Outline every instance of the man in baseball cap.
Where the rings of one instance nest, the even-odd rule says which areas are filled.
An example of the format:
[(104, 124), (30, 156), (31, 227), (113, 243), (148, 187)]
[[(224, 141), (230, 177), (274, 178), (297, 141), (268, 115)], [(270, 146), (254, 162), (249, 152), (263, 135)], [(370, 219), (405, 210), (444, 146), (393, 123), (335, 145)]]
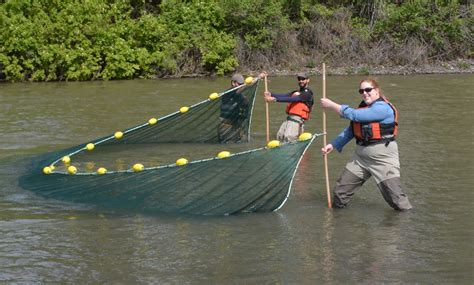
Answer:
[(304, 132), (304, 123), (309, 119), (313, 104), (314, 104), (313, 93), (309, 88), (310, 79), (308, 73), (304, 72), (301, 72), (296, 75), (298, 82), (299, 90), (295, 90), (285, 94), (279, 94), (268, 92), (264, 92), (264, 97), (266, 102), (283, 102), (287, 103), (286, 109), (287, 117), (285, 121), (282, 124), (277, 134), (277, 139), (283, 142), (289, 142), (297, 140), (300, 134)]
[(240, 73), (236, 73), (232, 75), (231, 82), (232, 86), (236, 87), (235, 84), (236, 82), (239, 86), (240, 85), (244, 84), (244, 79), (243, 75), (239, 74)]
[(221, 99), (220, 115), (220, 119), (218, 127), (218, 141), (221, 143), (245, 141), (247, 139), (245, 130), (242, 125), (242, 121), (247, 118), (249, 102), (247, 98), (241, 94), (245, 88), (244, 83), (244, 78), (242, 74), (236, 73), (231, 76), (231, 84), (230, 91), (223, 95)]

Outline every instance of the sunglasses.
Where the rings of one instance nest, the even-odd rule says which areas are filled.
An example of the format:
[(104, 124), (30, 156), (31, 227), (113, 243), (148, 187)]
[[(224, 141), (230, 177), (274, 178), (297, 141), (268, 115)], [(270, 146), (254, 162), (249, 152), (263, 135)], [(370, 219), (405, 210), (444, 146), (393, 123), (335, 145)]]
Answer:
[(374, 89), (376, 88), (368, 87), (370, 88), (366, 88), (360, 89), (358, 90), (359, 94), (363, 94), (364, 92), (369, 93)]
[(303, 77), (302, 77), (297, 77), (298, 82), (299, 81), (303, 81), (307, 79)]

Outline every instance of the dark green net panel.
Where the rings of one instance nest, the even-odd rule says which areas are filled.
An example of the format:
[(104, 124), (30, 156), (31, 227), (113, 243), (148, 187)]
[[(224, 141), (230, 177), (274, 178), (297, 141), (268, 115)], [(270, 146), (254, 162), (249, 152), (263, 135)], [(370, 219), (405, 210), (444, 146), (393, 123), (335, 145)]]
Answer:
[(213, 158), (194, 161), (182, 166), (174, 164), (148, 168), (137, 173), (132, 170), (116, 171), (101, 175), (94, 173), (83, 173), (75, 174), (59, 173), (43, 174), (40, 169), (22, 177), (20, 184), (24, 188), (32, 190), (44, 197), (80, 203), (88, 203), (110, 208), (137, 210), (152, 213), (162, 212), (207, 215), (224, 215), (251, 212), (266, 212), (276, 210), (284, 204), (290, 192), (291, 184), (302, 156), (316, 136), (308, 140), (285, 144), (274, 148), (265, 147), (237, 153), (225, 158)]
[[(248, 149), (249, 137), (252, 113), (258, 82), (255, 80), (248, 84), (210, 95), (208, 99), (158, 119), (151, 118), (148, 122), (93, 141), (60, 151), (44, 154), (31, 159), (27, 171), (19, 178), (19, 185), (44, 197), (73, 202), (93, 204), (109, 208), (128, 209), (156, 213), (160, 212), (208, 215), (223, 215), (247, 212), (263, 212), (275, 210), (284, 204), (291, 188), (291, 183), (301, 157), (316, 136), (310, 136), (306, 140), (271, 148)], [(225, 147), (235, 154), (222, 158), (216, 157), (216, 146)], [(180, 166), (174, 162), (182, 153), (191, 160)]]

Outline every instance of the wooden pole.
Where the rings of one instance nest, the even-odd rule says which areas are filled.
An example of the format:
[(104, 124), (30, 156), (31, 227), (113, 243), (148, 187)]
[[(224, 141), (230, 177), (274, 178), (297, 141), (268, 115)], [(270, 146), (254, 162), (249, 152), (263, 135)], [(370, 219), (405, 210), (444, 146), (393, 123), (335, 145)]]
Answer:
[[(330, 190), (329, 179), (328, 168), (328, 164), (327, 153), (322, 156), (324, 157), (325, 179), (328, 204), (328, 208), (332, 208), (331, 195)], [(327, 144), (327, 137), (326, 118), (326, 113), (324, 107), (323, 109), (323, 140), (324, 148)], [(323, 94), (323, 98), (326, 98), (326, 70), (325, 63), (323, 63), (322, 66), (322, 82)]]
[[(269, 109), (268, 102), (265, 102), (266, 118), (266, 142), (268, 143), (270, 139), (269, 136)], [(267, 77), (265, 74), (264, 84), (265, 82), (265, 92), (268, 92), (268, 88)]]

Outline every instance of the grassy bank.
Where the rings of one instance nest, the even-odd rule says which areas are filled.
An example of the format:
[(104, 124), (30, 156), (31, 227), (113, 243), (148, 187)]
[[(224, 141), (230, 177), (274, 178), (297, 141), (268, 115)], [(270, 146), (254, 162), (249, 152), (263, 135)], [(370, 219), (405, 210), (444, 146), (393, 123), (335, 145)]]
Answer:
[(304, 69), (317, 74), (321, 62), (325, 62), (333, 74), (389, 74), (463, 72), (473, 72), (473, 9), (468, 1), (424, 0), (402, 1), (361, 0), (351, 1), (279, 0), (218, 0), (210, 1), (146, 0), (112, 1), (100, 0), (78, 1), (33, 0), (29, 1), (7, 0), (0, 7), (0, 22), (4, 28), (0, 29), (0, 81), (52, 81), (225, 75), (236, 70), (243, 72), (266, 70), (274, 74), (289, 74)]

